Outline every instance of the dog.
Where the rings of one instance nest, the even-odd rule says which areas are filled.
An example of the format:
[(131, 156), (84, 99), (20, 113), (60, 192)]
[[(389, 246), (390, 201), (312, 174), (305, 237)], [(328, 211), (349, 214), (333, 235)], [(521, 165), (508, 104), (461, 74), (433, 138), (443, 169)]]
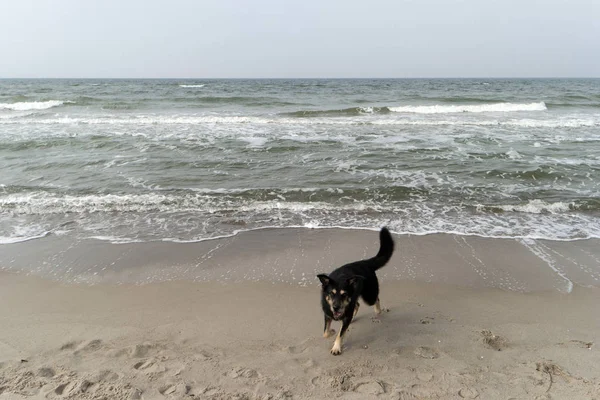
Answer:
[(343, 337), (359, 308), (358, 298), (361, 297), (366, 304), (374, 306), (376, 316), (382, 312), (379, 297), (379, 283), (375, 272), (389, 261), (394, 251), (394, 242), (388, 229), (385, 227), (380, 230), (380, 249), (375, 257), (347, 264), (336, 269), (328, 275), (324, 274), (317, 275), (322, 285), (321, 302), (325, 323), (323, 337), (327, 338), (336, 332), (330, 328), (332, 320), (342, 321), (342, 326), (330, 351), (331, 355), (340, 355), (342, 351), (342, 343)]

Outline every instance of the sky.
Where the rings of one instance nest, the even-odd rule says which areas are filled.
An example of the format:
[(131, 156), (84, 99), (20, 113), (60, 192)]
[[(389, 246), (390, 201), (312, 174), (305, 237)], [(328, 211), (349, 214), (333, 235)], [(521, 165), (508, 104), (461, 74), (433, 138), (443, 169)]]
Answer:
[(394, 0), (242, 0), (0, 0), (0, 78), (367, 78), (470, 77), (600, 77), (600, 0)]

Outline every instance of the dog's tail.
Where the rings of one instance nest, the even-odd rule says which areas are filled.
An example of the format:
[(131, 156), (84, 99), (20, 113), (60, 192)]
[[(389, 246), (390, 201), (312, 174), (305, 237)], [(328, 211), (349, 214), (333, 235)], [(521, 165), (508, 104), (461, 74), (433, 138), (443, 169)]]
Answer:
[(386, 227), (383, 227), (380, 232), (380, 249), (376, 256), (371, 259), (370, 265), (373, 271), (375, 271), (384, 266), (390, 259), (393, 253), (394, 249), (394, 242), (392, 237), (389, 231)]

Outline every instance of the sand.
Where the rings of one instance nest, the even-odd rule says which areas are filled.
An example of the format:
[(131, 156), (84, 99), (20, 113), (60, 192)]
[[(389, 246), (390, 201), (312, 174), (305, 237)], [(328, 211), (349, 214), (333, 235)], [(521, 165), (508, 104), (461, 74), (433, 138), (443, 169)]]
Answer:
[[(547, 243), (531, 245), (571, 261), (544, 266), (526, 246), (509, 241), (445, 236), (397, 237), (398, 252), (382, 272), (382, 306), (387, 310), (377, 319), (370, 307), (362, 306), (348, 333), (341, 356), (328, 354), (334, 339), (323, 339), (318, 281), (308, 274), (317, 269), (321, 272), (375, 249), (374, 232), (286, 230), (282, 232), (264, 231), (201, 244), (114, 245), (81, 243), (71, 245), (72, 259), (57, 239), (2, 247), (1, 261), (14, 266), (0, 273), (0, 399), (379, 399), (600, 399), (600, 290), (592, 285), (581, 285), (582, 270), (589, 269), (592, 277), (600, 266), (588, 260), (597, 256), (590, 244)], [(53, 250), (72, 266), (70, 273), (49, 274), (38, 268)], [(108, 260), (129, 253), (129, 262), (110, 270), (99, 261), (103, 251)], [(208, 250), (223, 247), (191, 272), (185, 258), (205, 260)], [(163, 275), (170, 264), (172, 281), (138, 284)], [(207, 279), (200, 270), (221, 276), (228, 269), (237, 279)], [(276, 257), (281, 265), (296, 266), (282, 275), (271, 269)], [(513, 291), (493, 282), (511, 282)], [(35, 259), (26, 249), (40, 249)], [(193, 281), (186, 276), (192, 272), (201, 278)], [(244, 277), (242, 270), (255, 272)]]

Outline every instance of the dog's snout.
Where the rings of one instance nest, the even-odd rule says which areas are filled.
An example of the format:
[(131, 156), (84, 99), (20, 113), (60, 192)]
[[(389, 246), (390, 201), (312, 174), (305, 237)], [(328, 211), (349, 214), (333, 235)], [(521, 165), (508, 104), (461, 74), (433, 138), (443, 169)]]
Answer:
[(333, 311), (337, 312), (339, 311), (341, 307), (338, 305), (334, 305), (333, 307)]

